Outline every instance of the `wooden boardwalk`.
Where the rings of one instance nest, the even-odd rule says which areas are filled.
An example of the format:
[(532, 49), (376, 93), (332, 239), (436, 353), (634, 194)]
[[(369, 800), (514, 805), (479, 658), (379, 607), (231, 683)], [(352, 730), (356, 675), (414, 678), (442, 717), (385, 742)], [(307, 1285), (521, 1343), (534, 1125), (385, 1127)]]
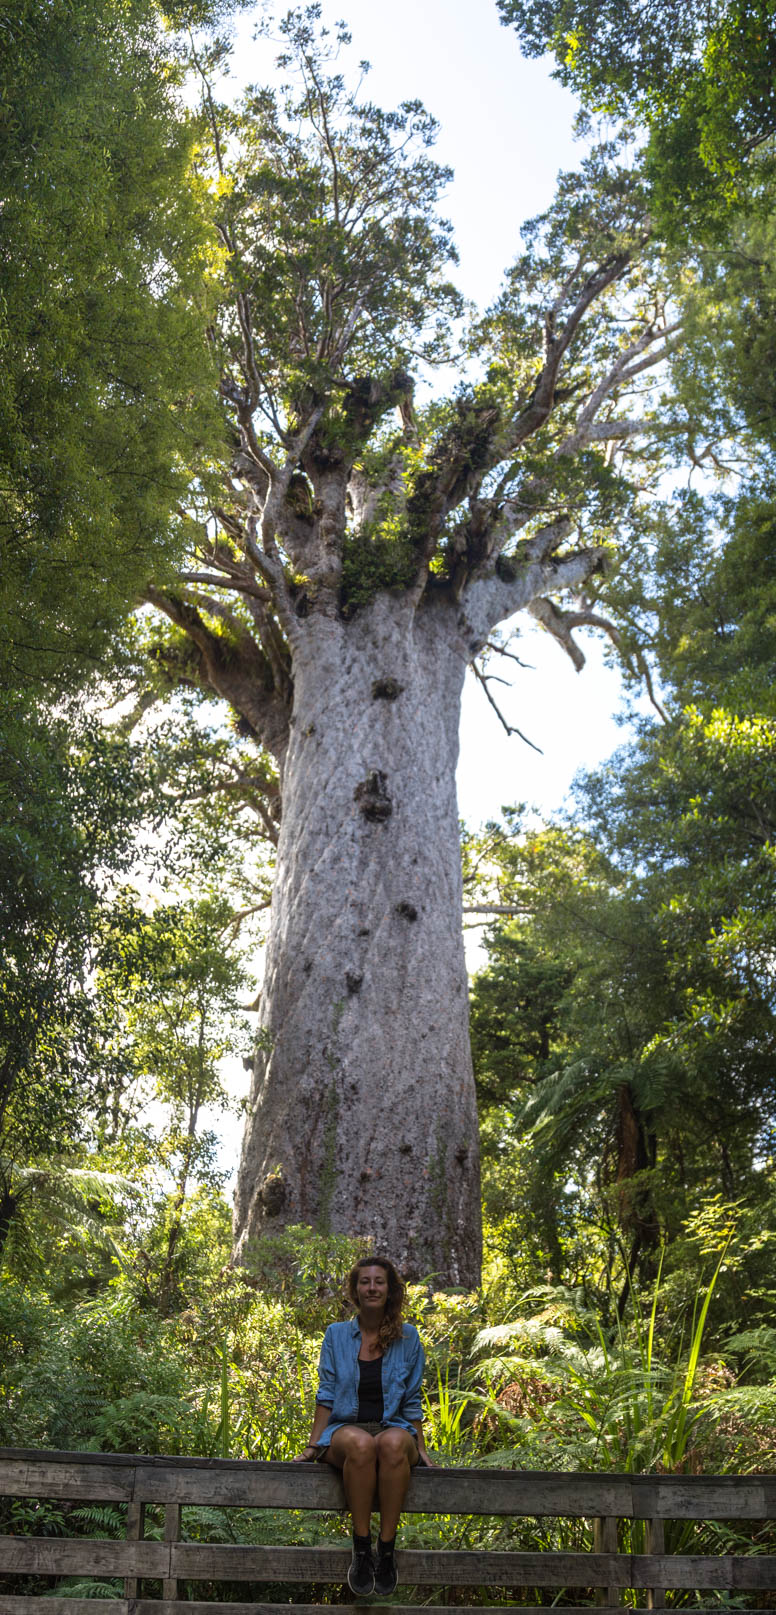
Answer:
[[(347, 1545), (298, 1547), (190, 1542), (185, 1540), (185, 1507), (336, 1511), (345, 1507), (340, 1476), (331, 1469), (313, 1465), (0, 1449), (0, 1497), (126, 1505), (126, 1538), (0, 1535), (0, 1615), (227, 1615), (287, 1611), (290, 1603), (260, 1602), (279, 1584), (343, 1584), (350, 1555)], [(776, 1476), (659, 1476), (468, 1469), (414, 1472), (405, 1511), (414, 1514), (584, 1518), (593, 1521), (593, 1549), (588, 1552), (398, 1550), (402, 1586), (427, 1590), (471, 1587), (525, 1610), (525, 1588), (570, 1589), (581, 1602), (562, 1606), (567, 1613), (580, 1608), (621, 1609), (626, 1590), (637, 1591), (639, 1604), (652, 1609), (665, 1606), (667, 1592), (731, 1594), (754, 1610), (760, 1593), (776, 1591), (776, 1556), (757, 1551), (708, 1555), (665, 1552), (665, 1521), (768, 1522), (776, 1517)], [(108, 1599), (56, 1597), (56, 1577), (123, 1579), (125, 1595)], [(251, 1601), (197, 1601), (187, 1596), (187, 1583), (250, 1582)], [(619, 1552), (620, 1520), (644, 1521), (644, 1553)], [(22, 1577), (53, 1578), (45, 1596), (3, 1589)], [(148, 1506), (163, 1510), (163, 1540), (144, 1539), (145, 1512)], [(297, 1604), (300, 1615), (311, 1615), (326, 1605)], [(143, 1581), (156, 1583), (158, 1596), (146, 1596)], [(426, 1606), (401, 1606), (409, 1614)]]

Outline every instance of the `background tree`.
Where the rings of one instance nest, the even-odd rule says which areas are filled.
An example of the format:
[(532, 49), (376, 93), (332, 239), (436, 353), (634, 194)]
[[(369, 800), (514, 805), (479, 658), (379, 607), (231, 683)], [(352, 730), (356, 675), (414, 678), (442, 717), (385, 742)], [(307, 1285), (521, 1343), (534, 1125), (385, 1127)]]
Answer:
[(89, 1082), (86, 1054), (90, 1016), (84, 981), (105, 881), (128, 869), (132, 833), (137, 821), (137, 787), (128, 770), (128, 748), (70, 702), (66, 714), (38, 713), (25, 698), (6, 701), (2, 717), (3, 771), (0, 781), (0, 1106), (0, 1179), (8, 1218), (17, 1209), (11, 1181), (21, 1169), (41, 1164), (40, 1156), (62, 1151), (78, 1132)]
[(41, 1151), (65, 1152), (79, 1140), (92, 1077), (86, 1054), (92, 1010), (85, 987), (96, 920), (107, 886), (131, 865), (143, 791), (130, 772), (138, 751), (95, 721), (96, 708), (121, 693), (127, 653), (114, 642), (150, 564), (164, 569), (163, 554), (181, 547), (179, 504), (219, 427), (204, 335), (208, 281), (219, 254), (191, 165), (197, 125), (179, 95), (184, 64), (168, 22), (214, 21), (218, 8), (205, 2), (163, 10), (151, 0), (132, 0), (121, 8), (95, 0), (63, 4), (25, 0), (1, 21), (0, 332), (4, 357), (0, 394), (0, 739), (2, 970), (0, 985), (0, 1140), (7, 1207), (19, 1208), (12, 1186), (23, 1172), (27, 1200), (45, 1180)]
[[(248, 1054), (248, 1024), (241, 1010), (246, 981), (243, 965), (223, 936), (234, 916), (225, 898), (161, 904), (146, 914), (131, 892), (120, 894), (105, 920), (97, 960), (96, 990), (104, 1049), (114, 1051), (124, 1069), (120, 1090), (103, 1096), (103, 1114), (97, 1119), (103, 1145), (112, 1145), (120, 1161), (135, 1153), (154, 1176), (155, 1213), (149, 1222), (142, 1283), (145, 1298), (166, 1313), (176, 1305), (188, 1199), (195, 1184), (221, 1187), (225, 1173), (217, 1164), (217, 1138), (211, 1123), (232, 1105), (224, 1081), (221, 1062)], [(165, 1115), (165, 1127), (148, 1130), (149, 1107)]]
[[(72, 697), (60, 715), (34, 727), (27, 701), (14, 727), (8, 703), (4, 715), (5, 767), (0, 789), (0, 912), (2, 923), (0, 1014), (0, 1223), (14, 1264), (53, 1262), (61, 1285), (74, 1293), (99, 1283), (111, 1269), (110, 1227), (124, 1216), (128, 1179), (157, 1210), (144, 1227), (155, 1248), (176, 1222), (173, 1253), (186, 1231), (190, 1183), (220, 1184), (212, 1134), (203, 1138), (202, 1107), (221, 1105), (220, 1056), (245, 1054), (234, 1026), (246, 1024), (233, 1008), (238, 985), (245, 1000), (253, 995), (239, 961), (250, 943), (255, 947), (269, 882), (264, 824), (249, 805), (251, 760), (227, 740), (177, 714), (125, 735), (120, 725), (104, 726)], [(146, 1276), (148, 1293), (159, 1293), (155, 1279), (158, 1251)], [(171, 1212), (170, 1173), (178, 1184), (178, 1219)], [(161, 1138), (159, 1117), (170, 1114)]]
[[(622, 1258), (649, 1271), (654, 1237), (675, 1241), (702, 1196), (717, 1195), (763, 1209), (770, 1201), (774, 1115), (773, 1052), (774, 777), (773, 652), (770, 597), (774, 536), (772, 504), (760, 492), (706, 499), (681, 493), (644, 525), (641, 567), (634, 552), (620, 611), (657, 664), (665, 721), (642, 724), (638, 739), (578, 786), (573, 830), (567, 825), (524, 836), (517, 818), (506, 836), (491, 831), (485, 848), (502, 906), (513, 904), (517, 915), (492, 931), (489, 966), (474, 986), (474, 1035), (478, 1080), (486, 1107), (494, 1210), (526, 1220), (557, 1276), (574, 1269), (591, 1222), (620, 1236), (602, 1266), (609, 1275), (623, 1269)], [(510, 1148), (516, 1151), (525, 1185), (506, 1188), (500, 1173)]]
[[(191, 167), (197, 121), (184, 110), (179, 92), (184, 67), (162, 9), (150, 0), (133, 0), (119, 8), (100, 0), (23, 0), (2, 21), (2, 204), (4, 248), (0, 249), (0, 317), (4, 358), (0, 397), (0, 554), (0, 670), (7, 681), (31, 678), (36, 687), (89, 673), (121, 615), (134, 605), (150, 564), (163, 572), (179, 545), (177, 510), (207, 441), (218, 437), (205, 341), (208, 278), (219, 256)], [(197, 14), (196, 2), (177, 11), (181, 22)]]
[(776, 20), (769, 0), (714, 0), (710, 5), (694, 0), (676, 7), (670, 0), (627, 0), (623, 6), (604, 0), (496, 0), (504, 22), (514, 26), (526, 55), (540, 55), (550, 50), (556, 57), (558, 78), (573, 88), (590, 111), (646, 125), (649, 135), (649, 167), (661, 220), (674, 231), (702, 214), (728, 207), (746, 186), (749, 161), (776, 132)]

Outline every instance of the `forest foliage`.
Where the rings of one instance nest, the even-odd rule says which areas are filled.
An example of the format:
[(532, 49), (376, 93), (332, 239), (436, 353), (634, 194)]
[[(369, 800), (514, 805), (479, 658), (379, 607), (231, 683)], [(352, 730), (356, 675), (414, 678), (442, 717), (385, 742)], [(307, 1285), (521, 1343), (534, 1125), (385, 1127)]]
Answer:
[[(249, 962), (272, 884), (273, 776), (242, 735), (180, 693), (164, 707), (179, 644), (128, 613), (153, 568), (174, 567), (192, 533), (185, 489), (203, 486), (229, 430), (215, 400), (207, 329), (220, 256), (193, 151), (204, 130), (173, 92), (185, 69), (153, 5), (28, 4), (7, 25), (12, 106), (3, 179), (19, 253), (3, 265), (4, 366), (0, 613), (3, 679), (0, 874), (3, 973), (0, 1006), (0, 1445), (291, 1458), (309, 1427), (320, 1331), (342, 1309), (341, 1276), (360, 1245), (300, 1227), (261, 1241), (232, 1269), (227, 1178), (217, 1134), (236, 1102), (223, 1065), (249, 1058), (255, 989)], [(487, 961), (472, 985), (472, 1021), (485, 1167), (486, 1262), (481, 1293), (440, 1292), (431, 1273), (410, 1289), (410, 1312), (428, 1344), (428, 1442), (445, 1461), (567, 1468), (772, 1469), (776, 1455), (775, 854), (776, 797), (774, 395), (772, 7), (712, 7), (709, 33), (691, 8), (670, 62), (651, 58), (635, 25), (613, 54), (610, 7), (502, 3), (529, 50), (555, 43), (568, 82), (646, 145), (645, 183), (687, 338), (660, 379), (667, 438), (686, 475), (657, 487), (662, 465), (622, 457), (610, 476), (583, 462), (573, 489), (605, 527), (628, 521), (632, 564), (606, 578), (608, 631), (632, 692), (649, 672), (655, 712), (604, 768), (580, 780), (569, 812), (544, 825), (517, 803), (496, 824), (464, 832), (465, 901), (501, 910), (486, 929)], [(287, 201), (274, 172), (234, 190), (229, 205), (263, 217), (268, 242)], [(397, 262), (374, 343), (389, 342), (420, 288), (399, 282), (407, 242), (392, 241)], [(259, 272), (269, 320), (291, 321), (294, 292), (263, 247)], [(445, 242), (411, 216), (422, 272), (437, 276)], [(683, 227), (661, 225), (688, 151), (693, 159)], [(64, 1519), (17, 1506), (12, 1528), (59, 1532)], [(490, 313), (507, 355), (515, 334), (507, 300)], [(35, 261), (53, 291), (42, 311), (27, 268)], [(441, 175), (413, 169), (413, 209)], [(270, 146), (276, 108), (267, 97), (254, 110)], [(302, 230), (311, 176), (291, 196)], [(371, 581), (352, 557), (352, 598)]]

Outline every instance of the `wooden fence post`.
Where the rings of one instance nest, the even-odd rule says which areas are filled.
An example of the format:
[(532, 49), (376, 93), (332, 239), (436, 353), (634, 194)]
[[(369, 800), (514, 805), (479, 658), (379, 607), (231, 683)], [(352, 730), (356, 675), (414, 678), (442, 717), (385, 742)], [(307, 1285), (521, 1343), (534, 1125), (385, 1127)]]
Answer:
[[(145, 1520), (145, 1503), (130, 1501), (127, 1506), (126, 1540), (134, 1542), (143, 1540)], [(124, 1581), (124, 1597), (129, 1598), (136, 1598), (138, 1594), (138, 1576), (125, 1576)]]
[[(663, 1555), (665, 1551), (665, 1539), (664, 1520), (657, 1518), (650, 1518), (645, 1521), (645, 1550), (648, 1555)], [(648, 1609), (663, 1609), (666, 1603), (665, 1590), (654, 1588), (648, 1588), (646, 1603)]]
[[(165, 1543), (176, 1544), (180, 1541), (181, 1529), (181, 1504), (174, 1503), (165, 1505), (164, 1538)], [(162, 1595), (164, 1600), (178, 1600), (178, 1583), (176, 1578), (166, 1578), (163, 1580)]]
[[(594, 1517), (593, 1524), (593, 1548), (595, 1553), (618, 1553), (618, 1522), (616, 1517)], [(595, 1602), (599, 1605), (616, 1605), (621, 1603), (621, 1589), (610, 1585), (604, 1588), (596, 1588)]]

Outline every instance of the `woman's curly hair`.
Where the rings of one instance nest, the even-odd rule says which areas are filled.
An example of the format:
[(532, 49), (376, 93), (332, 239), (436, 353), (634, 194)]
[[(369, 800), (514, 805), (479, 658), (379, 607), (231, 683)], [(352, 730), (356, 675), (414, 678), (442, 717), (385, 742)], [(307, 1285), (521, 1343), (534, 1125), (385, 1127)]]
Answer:
[(406, 1287), (395, 1266), (388, 1258), (367, 1256), (359, 1259), (349, 1273), (346, 1286), (347, 1296), (354, 1307), (358, 1308), (357, 1282), (359, 1273), (362, 1269), (374, 1266), (380, 1267), (385, 1271), (388, 1281), (388, 1292), (384, 1314), (378, 1333), (378, 1342), (383, 1353), (391, 1342), (402, 1337), (403, 1325), (403, 1310), (406, 1294)]

